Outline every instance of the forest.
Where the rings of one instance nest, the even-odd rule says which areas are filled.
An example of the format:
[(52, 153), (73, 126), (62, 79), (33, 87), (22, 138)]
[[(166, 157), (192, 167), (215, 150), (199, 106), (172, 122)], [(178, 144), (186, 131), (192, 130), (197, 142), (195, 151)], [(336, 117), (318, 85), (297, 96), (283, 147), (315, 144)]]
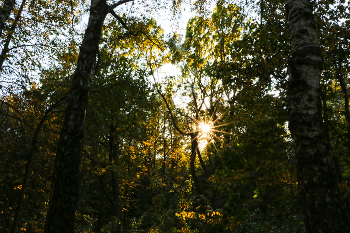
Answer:
[(350, 233), (350, 140), (350, 0), (129, 0), (1, 0), (0, 7), (0, 232), (9, 233), (25, 232), (64, 233), (83, 232), (148, 233)]

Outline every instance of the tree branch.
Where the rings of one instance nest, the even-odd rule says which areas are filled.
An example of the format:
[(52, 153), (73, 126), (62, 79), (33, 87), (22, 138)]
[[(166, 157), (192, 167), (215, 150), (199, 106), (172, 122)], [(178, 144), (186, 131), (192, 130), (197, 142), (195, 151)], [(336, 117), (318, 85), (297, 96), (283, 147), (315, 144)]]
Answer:
[(125, 4), (123, 3), (127, 3), (135, 0), (122, 0), (118, 2), (113, 4), (112, 5), (108, 7), (110, 13), (112, 13), (113, 9), (120, 5)]
[(171, 118), (172, 123), (175, 129), (182, 135), (190, 135), (189, 133), (185, 133), (177, 126), (175, 118), (172, 113), (172, 111), (170, 107), (168, 102), (163, 94), (161, 93), (157, 83), (155, 83), (156, 89), (158, 93), (162, 98), (164, 101), (166, 105)]
[(122, 26), (130, 32), (130, 34), (135, 35), (137, 35), (139, 33), (143, 34), (143, 35), (157, 47), (162, 51), (164, 51), (164, 49), (157, 43), (152, 40), (149, 35), (141, 30), (138, 30), (134, 33), (131, 32), (131, 30), (126, 24), (121, 17), (116, 14), (112, 9), (110, 12), (118, 21), (118, 22), (122, 24)]
[(130, 29), (119, 15), (117, 15), (113, 10), (109, 12), (117, 19), (117, 21), (121, 24), (122, 24), (123, 27), (129, 31), (130, 31)]

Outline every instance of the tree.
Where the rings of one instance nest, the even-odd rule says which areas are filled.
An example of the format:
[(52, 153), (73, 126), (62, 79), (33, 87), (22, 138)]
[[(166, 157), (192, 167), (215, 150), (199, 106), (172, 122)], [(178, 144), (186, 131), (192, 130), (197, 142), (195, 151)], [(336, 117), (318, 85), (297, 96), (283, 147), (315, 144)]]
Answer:
[[(1, 98), (1, 109), (0, 113), (1, 121), (1, 137), (3, 142), (0, 146), (2, 152), (1, 161), (3, 174), (0, 179), (0, 186), (4, 190), (4, 194), (0, 197), (1, 209), (1, 218), (3, 221), (0, 227), (4, 230), (8, 228), (8, 232), (16, 232), (17, 227), (28, 231), (41, 228), (43, 226), (44, 206), (49, 193), (49, 186), (45, 185), (48, 175), (51, 171), (50, 167), (52, 164), (50, 160), (52, 148), (51, 144), (55, 139), (58, 134), (55, 129), (58, 125), (56, 120), (58, 115), (54, 113), (60, 103), (50, 105), (50, 102), (39, 87), (33, 85), (30, 90), (24, 90), (20, 94), (11, 93)], [(8, 205), (10, 217), (5, 222), (6, 216), (3, 205)], [(8, 196), (5, 199), (3, 195)], [(13, 197), (8, 199), (9, 195)]]
[(289, 74), (290, 78), (289, 87), (289, 102), (290, 107), (289, 114), (289, 126), (296, 144), (297, 170), (299, 193), (302, 205), (306, 230), (311, 233), (322, 232), (350, 232), (350, 224), (349, 213), (340, 191), (339, 182), (334, 163), (330, 155), (326, 135), (322, 121), (320, 101), (320, 83), (322, 68), (322, 59), (320, 47), (317, 40), (316, 26), (314, 21), (312, 4), (307, 0), (296, 0), (294, 1), (286, 1), (286, 12), (289, 26), (291, 41), (291, 58), (289, 66)]
[(56, 107), (63, 101), (65, 97), (59, 101), (48, 108), (45, 112), (43, 116), (38, 124), (35, 129), (32, 140), (30, 146), (24, 177), (21, 186), (21, 190), (17, 206), (16, 207), (15, 217), (14, 218), (11, 229), (11, 233), (16, 233), (17, 231), (18, 225), (20, 218), (21, 211), (23, 207), (23, 202), (28, 184), (29, 177), (32, 172), (32, 170), (31, 166), (33, 162), (33, 158), (37, 149), (40, 132), (45, 122), (50, 115), (51, 111)]
[(1, 37), (2, 33), (5, 23), (10, 15), (10, 14), (13, 9), (15, 4), (15, 0), (5, 0), (3, 6), (3, 7), (0, 12), (0, 35)]
[(81, 156), (84, 122), (88, 101), (93, 68), (95, 64), (103, 23), (107, 14), (113, 11), (114, 8), (132, 0), (123, 0), (108, 7), (105, 0), (95, 0), (91, 2), (89, 21), (80, 50), (76, 70), (73, 77), (63, 124), (58, 144), (57, 157), (55, 164), (54, 177), (52, 185), (52, 194), (50, 198), (50, 204), (45, 227), (45, 232), (74, 232), (75, 211), (77, 205), (78, 183), (78, 174)]
[[(349, 99), (347, 87), (348, 82), (345, 75), (349, 72), (349, 62), (347, 58), (349, 51), (348, 49), (350, 40), (348, 27), (350, 14), (345, 11), (344, 5), (349, 4), (344, 2), (336, 2), (331, 4), (321, 0), (315, 9), (315, 15), (318, 34), (324, 60), (323, 65), (323, 78), (321, 81), (323, 112), (326, 133), (327, 133), (330, 146), (331, 154), (334, 158), (336, 167), (338, 171), (339, 180), (344, 182), (344, 180), (348, 180), (348, 157), (350, 151), (349, 142), (350, 138), (349, 109)], [(346, 171), (342, 175), (342, 169)], [(326, 10), (331, 8), (335, 10)], [(331, 20), (326, 20), (328, 18)]]
[[(294, 232), (303, 230), (303, 226), (295, 226), (301, 217), (296, 198), (295, 174), (291, 162), (293, 158), (289, 136), (285, 130), (284, 125), (287, 120), (284, 92), (282, 88), (287, 54), (286, 37), (281, 35), (284, 30), (281, 14), (275, 13), (284, 8), (282, 4), (271, 4), (271, 10), (265, 12), (263, 24), (260, 29), (254, 21), (245, 23), (239, 7), (219, 1), (211, 16), (195, 17), (189, 20), (184, 44), (172, 53), (174, 60), (179, 60), (183, 68), (177, 93), (183, 90), (183, 96), (190, 96), (195, 99), (206, 98), (205, 103), (200, 115), (209, 122), (221, 117), (217, 122), (220, 128), (214, 128), (213, 139), (202, 152), (203, 159), (209, 168), (209, 179), (202, 175), (198, 182), (202, 187), (203, 199), (197, 198), (191, 203), (193, 209), (188, 208), (180, 214), (185, 218), (192, 213), (203, 214), (203, 203), (219, 213), (219, 224), (210, 224), (195, 218), (188, 218), (193, 230), (229, 232), (265, 232), (270, 230), (276, 232)], [(193, 113), (195, 119), (196, 101), (191, 100), (184, 111)], [(278, 95), (270, 94), (274, 84), (282, 89)], [(224, 132), (216, 134), (215, 130), (221, 130)], [(177, 48), (172, 44), (172, 48)]]
[[(0, 71), (2, 71), (3, 64), (9, 51), (9, 47), (10, 43), (13, 38), (13, 35), (16, 29), (18, 24), (24, 7), (26, 2), (27, 1), (23, 0), (21, 4), (18, 12), (11, 27), (4, 44), (3, 47), (0, 57)], [(4, 20), (8, 18), (10, 11), (9, 11), (10, 6), (12, 9), (14, 6), (15, 1), (5, 1), (5, 3), (1, 13), (5, 13), (0, 15), (4, 17), (0, 19), (0, 35), (1, 37), (3, 27), (1, 27), (2, 20)], [(8, 13), (7, 17), (6, 18), (6, 13)]]
[[(318, 0), (314, 13), (316, 20), (313, 27), (311, 12), (307, 1), (252, 0), (248, 1), (203, 0), (192, 2), (195, 16), (188, 21), (185, 35), (164, 35), (159, 18), (150, 18), (155, 13), (164, 16), (166, 5), (169, 9), (169, 1), (92, 0), (91, 7), (74, 0), (52, 2), (19, 0), (11, 11), (2, 32), (2, 70), (0, 74), (0, 190), (0, 231), (15, 231), (38, 232), (193, 232), (252, 233), (263, 232), (290, 233), (310, 231), (337, 232), (347, 218), (346, 214), (338, 220), (326, 215), (321, 223), (319, 212), (330, 209), (331, 215), (340, 216), (336, 210), (346, 210), (342, 196), (349, 196), (349, 150), (350, 114), (348, 84), (350, 44), (348, 0), (332, 1)], [(167, 73), (165, 77), (159, 76), (156, 87), (152, 79), (161, 66), (170, 61), (180, 67), (181, 72)], [(170, 1), (172, 14), (165, 14), (177, 24), (177, 17), (188, 0)], [(317, 41), (316, 30), (319, 34), (319, 45), (304, 44), (303, 39), (312, 34), (311, 42)], [(293, 52), (290, 62), (291, 83), (287, 82), (287, 65), (291, 48)], [(288, 94), (291, 98), (290, 124), (294, 140), (288, 129)], [(81, 30), (82, 19), (91, 10), (85, 33)], [(203, 134), (199, 127), (203, 122), (212, 125)], [(68, 102), (66, 107), (57, 105), (65, 95)], [(292, 49), (288, 33), (288, 19), (291, 25)], [(324, 58), (322, 74), (319, 67), (320, 56)], [(291, 17), (285, 17), (286, 7)], [(320, 96), (318, 91), (322, 92), (322, 112)], [(302, 219), (304, 205), (305, 227)], [(298, 177), (300, 194), (298, 199)]]

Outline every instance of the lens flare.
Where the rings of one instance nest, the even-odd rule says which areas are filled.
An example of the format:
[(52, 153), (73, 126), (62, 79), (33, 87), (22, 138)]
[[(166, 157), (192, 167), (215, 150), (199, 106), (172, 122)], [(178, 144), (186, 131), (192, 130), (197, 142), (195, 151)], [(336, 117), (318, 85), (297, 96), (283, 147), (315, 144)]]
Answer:
[(222, 124), (221, 125), (219, 121), (228, 113), (224, 113), (219, 117), (212, 121), (208, 119), (197, 120), (192, 118), (192, 119), (195, 123), (193, 132), (197, 132), (198, 133), (195, 139), (198, 139), (199, 145), (199, 149), (201, 150), (205, 149), (208, 144), (209, 143), (213, 143), (213, 144), (215, 148), (215, 142), (218, 141), (222, 140), (221, 134), (226, 134), (232, 134), (231, 133), (220, 130), (219, 128), (229, 124), (232, 124), (230, 123)]
[(199, 128), (200, 132), (201, 132), (205, 134), (209, 134), (212, 130), (212, 125), (209, 123), (205, 123), (203, 122), (199, 124)]

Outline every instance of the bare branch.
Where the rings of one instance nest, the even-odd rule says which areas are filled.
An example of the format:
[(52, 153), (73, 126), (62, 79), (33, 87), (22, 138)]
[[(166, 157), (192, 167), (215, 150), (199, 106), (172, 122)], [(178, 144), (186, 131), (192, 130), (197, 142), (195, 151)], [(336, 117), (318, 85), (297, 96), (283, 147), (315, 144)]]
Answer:
[(151, 67), (152, 74), (154, 79), (155, 85), (157, 92), (162, 98), (164, 101), (166, 105), (171, 118), (172, 123), (175, 129), (182, 135), (190, 135), (190, 133), (186, 133), (181, 130), (176, 123), (175, 117), (173, 116), (172, 111), (168, 102), (165, 96), (165, 95), (162, 94), (158, 86), (158, 83), (157, 83), (153, 74), (153, 71)]
[(107, 8), (109, 8), (109, 12), (112, 12), (114, 8), (116, 8), (118, 6), (128, 2), (135, 1), (133, 0), (122, 0), (114, 4), (112, 4), (112, 5)]
[(199, 113), (200, 109), (198, 107), (197, 101), (197, 97), (195, 92), (194, 89), (194, 83), (192, 83), (191, 88), (192, 95), (193, 97), (194, 107), (196, 115), (196, 119), (197, 121), (199, 117)]
[(130, 29), (129, 28), (120, 16), (118, 16), (113, 10), (109, 12), (117, 19), (120, 24), (122, 24), (123, 27), (129, 31)]
[(171, 118), (172, 123), (174, 127), (180, 134), (185, 135), (190, 135), (189, 133), (185, 133), (177, 126), (175, 118), (172, 113), (172, 111), (168, 102), (164, 95), (161, 93), (157, 83), (155, 83), (156, 89), (158, 93), (162, 98), (164, 101), (166, 105)]

